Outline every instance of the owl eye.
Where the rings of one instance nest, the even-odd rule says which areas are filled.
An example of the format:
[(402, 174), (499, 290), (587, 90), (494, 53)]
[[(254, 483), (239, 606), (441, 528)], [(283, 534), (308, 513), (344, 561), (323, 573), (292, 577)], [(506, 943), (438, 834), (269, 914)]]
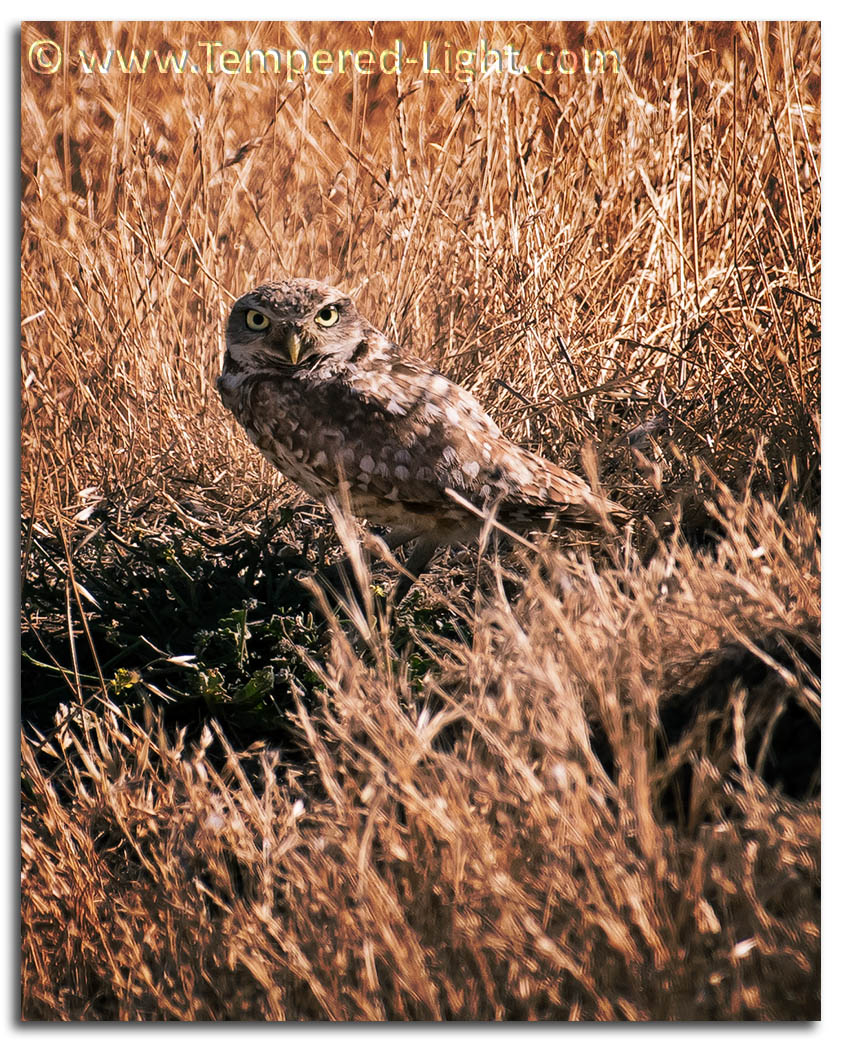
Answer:
[(246, 324), (249, 329), (256, 331), (262, 331), (268, 328), (270, 321), (268, 317), (260, 312), (255, 310), (249, 310), (246, 314)]
[(322, 327), (328, 328), (334, 325), (338, 322), (340, 315), (338, 308), (334, 305), (327, 305), (315, 314), (315, 322)]

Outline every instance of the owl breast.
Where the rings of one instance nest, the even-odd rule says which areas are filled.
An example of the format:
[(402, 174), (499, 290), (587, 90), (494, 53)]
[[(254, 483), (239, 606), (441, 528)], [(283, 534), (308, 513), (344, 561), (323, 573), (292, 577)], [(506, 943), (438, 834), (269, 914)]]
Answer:
[(291, 380), (287, 391), (275, 380), (246, 379), (224, 372), (217, 384), (224, 405), (233, 412), (252, 442), (272, 465), (317, 499), (324, 500), (336, 483), (335, 469), (324, 449), (314, 451), (314, 439), (307, 431), (316, 423), (304, 396)]
[[(353, 512), (377, 525), (421, 533), (453, 523), (454, 537), (465, 533), (465, 514), (444, 497), (436, 481), (435, 469), (438, 453), (424, 449), (411, 425), (396, 429), (397, 416), (365, 405), (342, 384), (313, 384), (303, 380), (253, 376), (240, 381), (222, 376), (218, 384), (224, 404), (232, 410), (253, 443), (270, 463), (320, 502), (347, 493)], [(429, 437), (430, 427), (422, 424), (422, 429)]]

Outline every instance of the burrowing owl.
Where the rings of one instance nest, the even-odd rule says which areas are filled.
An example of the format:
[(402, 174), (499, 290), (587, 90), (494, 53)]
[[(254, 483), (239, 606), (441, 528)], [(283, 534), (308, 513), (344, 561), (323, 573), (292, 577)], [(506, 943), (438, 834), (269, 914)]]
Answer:
[(406, 566), (409, 572), (420, 575), (439, 545), (475, 539), (490, 511), (504, 527), (520, 532), (540, 527), (554, 517), (564, 526), (589, 527), (625, 517), (624, 509), (594, 493), (582, 479), (508, 440), (469, 392), (452, 382), (422, 360), (406, 354), (361, 316), (348, 295), (309, 278), (262, 285), (241, 297), (233, 306), (227, 325), (227, 349), (218, 386), (223, 404), (231, 411), (266, 458), (311, 495), (327, 504), (349, 502), (355, 514), (391, 531), (386, 542), (393, 548), (417, 538), (418, 543)]

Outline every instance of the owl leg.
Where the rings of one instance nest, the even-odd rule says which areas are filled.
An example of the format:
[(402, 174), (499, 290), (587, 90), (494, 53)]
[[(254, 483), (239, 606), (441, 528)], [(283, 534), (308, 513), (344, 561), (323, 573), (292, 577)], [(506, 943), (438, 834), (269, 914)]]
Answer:
[[(353, 574), (350, 555), (346, 555), (331, 565), (321, 570), (322, 577), (335, 587), (340, 589), (343, 584), (347, 585), (348, 577)], [(403, 529), (398, 530), (392, 530), (380, 536), (388, 550), (391, 551), (403, 546), (408, 542), (412, 541), (416, 536), (415, 532)]]
[[(402, 573), (395, 587), (394, 604), (400, 602), (418, 578), (423, 574), (440, 543), (437, 539), (419, 537), (404, 566), (409, 575)], [(335, 589), (356, 590), (356, 584), (353, 578), (353, 570), (350, 564), (350, 558), (346, 557), (321, 571), (322, 580)], [(388, 533), (383, 539), (389, 550), (397, 549), (414, 539), (416, 534), (401, 530)]]
[(402, 600), (413, 584), (425, 571), (439, 545), (439, 540), (420, 537), (417, 542), (405, 565), (406, 572), (411, 573), (401, 575), (395, 588), (394, 599), (395, 604)]

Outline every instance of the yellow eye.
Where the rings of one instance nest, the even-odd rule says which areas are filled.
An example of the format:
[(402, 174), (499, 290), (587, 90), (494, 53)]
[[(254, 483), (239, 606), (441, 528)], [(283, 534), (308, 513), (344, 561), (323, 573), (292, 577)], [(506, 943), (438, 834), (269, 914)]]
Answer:
[(334, 325), (338, 322), (340, 315), (338, 308), (334, 305), (327, 305), (315, 314), (315, 322), (322, 327), (328, 328)]
[(256, 331), (262, 331), (268, 328), (270, 321), (267, 316), (256, 310), (249, 310), (246, 314), (246, 324), (249, 329)]

